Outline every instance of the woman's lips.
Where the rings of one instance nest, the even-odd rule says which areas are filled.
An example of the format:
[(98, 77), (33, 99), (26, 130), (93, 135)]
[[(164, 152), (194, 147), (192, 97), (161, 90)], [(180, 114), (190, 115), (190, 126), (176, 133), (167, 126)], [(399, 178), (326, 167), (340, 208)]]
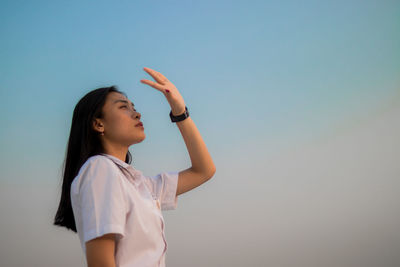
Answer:
[(136, 127), (141, 127), (139, 126), (143, 127), (143, 123), (141, 122), (137, 124)]

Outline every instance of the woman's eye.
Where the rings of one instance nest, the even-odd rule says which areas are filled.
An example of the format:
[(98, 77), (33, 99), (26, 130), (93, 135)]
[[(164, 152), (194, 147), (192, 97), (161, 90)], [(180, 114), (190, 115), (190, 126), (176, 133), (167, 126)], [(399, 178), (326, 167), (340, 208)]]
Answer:
[[(122, 106), (120, 107), (122, 108), (128, 108), (128, 106), (124, 105)], [(138, 111), (136, 109), (132, 109), (136, 112)]]

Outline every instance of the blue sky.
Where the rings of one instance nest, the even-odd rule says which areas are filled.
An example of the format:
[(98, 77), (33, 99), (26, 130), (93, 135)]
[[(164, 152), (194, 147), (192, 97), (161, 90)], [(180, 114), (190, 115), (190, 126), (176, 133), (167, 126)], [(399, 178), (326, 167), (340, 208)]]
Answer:
[[(161, 171), (179, 170), (190, 167), (190, 160), (178, 129), (169, 119), (170, 108), (164, 96), (155, 89), (141, 83), (139, 79), (152, 79), (142, 68), (148, 67), (163, 73), (178, 88), (217, 166), (216, 185), (207, 185), (223, 192), (223, 184), (233, 182), (231, 196), (240, 194), (243, 186), (249, 190), (243, 195), (251, 197), (252, 191), (241, 179), (239, 173), (251, 170), (261, 174), (271, 160), (290, 169), (289, 161), (279, 161), (277, 156), (294, 151), (310, 151), (320, 144), (330, 144), (344, 135), (357, 134), (361, 126), (373, 132), (374, 122), (385, 121), (382, 114), (393, 114), (400, 102), (400, 3), (396, 1), (0, 1), (0, 124), (0, 154), (1, 184), (26, 189), (31, 186), (48, 188), (46, 197), (58, 198), (57, 191), (74, 106), (85, 93), (98, 87), (116, 85), (127, 94), (141, 113), (145, 128), (146, 140), (130, 148), (134, 158), (134, 166), (151, 176)], [(400, 146), (394, 134), (378, 136), (374, 143), (387, 142), (388, 147)], [(355, 151), (362, 146), (351, 145), (344, 150)], [(299, 184), (307, 179), (306, 172), (298, 177)], [(202, 199), (201, 191), (207, 189), (199, 188), (193, 195)], [(334, 154), (344, 153), (339, 144)], [(392, 127), (398, 127), (398, 123), (387, 119)], [(381, 156), (377, 155), (371, 161), (381, 162)], [(391, 165), (390, 171), (398, 174), (398, 169)], [(360, 160), (357, 166), (364, 166), (365, 162)], [(210, 195), (215, 201), (220, 196)], [(359, 176), (350, 176), (357, 180)]]

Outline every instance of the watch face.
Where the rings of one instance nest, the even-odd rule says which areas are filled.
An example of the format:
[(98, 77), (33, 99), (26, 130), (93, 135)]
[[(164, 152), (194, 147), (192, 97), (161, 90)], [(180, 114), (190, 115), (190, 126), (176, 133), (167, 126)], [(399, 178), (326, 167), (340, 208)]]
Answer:
[(189, 113), (187, 109), (187, 107), (185, 107), (185, 112), (182, 114), (177, 116), (173, 116), (172, 114), (172, 110), (170, 113), (170, 117), (173, 123), (174, 122), (178, 122), (183, 120), (187, 118), (188, 116), (189, 118)]

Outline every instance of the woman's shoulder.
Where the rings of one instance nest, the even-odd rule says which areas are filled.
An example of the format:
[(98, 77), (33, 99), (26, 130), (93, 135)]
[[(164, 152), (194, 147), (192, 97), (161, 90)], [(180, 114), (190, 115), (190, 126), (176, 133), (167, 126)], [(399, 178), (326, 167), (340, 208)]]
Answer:
[(87, 176), (92, 176), (91, 174), (95, 175), (104, 174), (104, 175), (116, 172), (118, 171), (118, 169), (112, 161), (112, 160), (108, 158), (105, 156), (98, 154), (99, 155), (94, 155), (89, 157), (84, 163), (81, 167), (78, 173), (74, 179), (77, 182)]
[(84, 162), (84, 163), (80, 169), (78, 175), (81, 173), (87, 172), (89, 170), (96, 170), (96, 172), (100, 172), (109, 173), (110, 171), (114, 172), (118, 172), (118, 168), (114, 162), (106, 156), (99, 154), (91, 156)]
[(105, 156), (100, 154), (96, 154), (89, 157), (82, 166), (81, 168), (87, 167), (90, 166), (97, 165), (106, 166), (113, 165), (112, 162), (113, 164), (112, 160)]

